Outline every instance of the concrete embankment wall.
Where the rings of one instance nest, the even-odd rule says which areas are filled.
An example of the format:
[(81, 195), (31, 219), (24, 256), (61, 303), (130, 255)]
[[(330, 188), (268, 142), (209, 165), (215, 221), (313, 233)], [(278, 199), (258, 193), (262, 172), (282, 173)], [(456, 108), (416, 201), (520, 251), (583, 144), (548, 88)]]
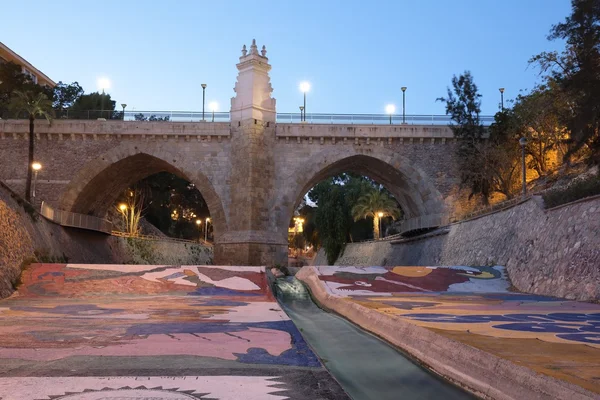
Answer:
[(0, 186), (0, 298), (8, 297), (13, 291), (18, 280), (23, 266), (33, 262), (87, 263), (130, 264), (189, 264), (196, 265), (212, 263), (212, 249), (194, 243), (163, 241), (154, 241), (117, 237), (95, 232), (72, 228), (64, 228), (46, 220), (9, 191)]
[[(540, 198), (535, 198), (509, 209), (450, 226), (447, 234), (395, 244), (388, 242), (349, 243), (334, 265), (379, 265), (383, 266), (400, 265), (505, 265), (512, 283), (519, 291), (582, 300), (600, 300), (600, 196), (596, 196), (544, 211)], [(326, 265), (323, 254), (319, 254), (313, 265)]]

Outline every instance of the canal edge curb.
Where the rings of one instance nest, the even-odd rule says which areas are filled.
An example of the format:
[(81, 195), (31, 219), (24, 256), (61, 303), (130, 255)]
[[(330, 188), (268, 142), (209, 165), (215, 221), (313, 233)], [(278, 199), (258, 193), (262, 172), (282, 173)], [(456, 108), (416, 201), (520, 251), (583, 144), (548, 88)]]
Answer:
[(588, 400), (597, 398), (596, 394), (578, 386), (537, 372), (481, 350), (442, 336), (397, 317), (381, 314), (361, 305), (329, 293), (319, 279), (317, 270), (312, 266), (305, 266), (296, 274), (296, 278), (308, 285), (312, 295), (322, 306), (333, 311), (359, 326), (403, 350), (436, 373), (462, 386), (480, 397), (497, 400), (546, 399)]

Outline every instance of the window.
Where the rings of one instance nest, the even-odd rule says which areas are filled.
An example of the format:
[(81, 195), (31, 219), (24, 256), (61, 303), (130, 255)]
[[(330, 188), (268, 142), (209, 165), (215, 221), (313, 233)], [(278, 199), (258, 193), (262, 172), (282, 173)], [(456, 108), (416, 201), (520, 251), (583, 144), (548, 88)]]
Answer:
[(35, 75), (30, 71), (27, 68), (23, 67), (23, 73), (27, 76), (28, 76), (31, 81), (36, 84), (38, 83), (38, 80), (36, 75)]

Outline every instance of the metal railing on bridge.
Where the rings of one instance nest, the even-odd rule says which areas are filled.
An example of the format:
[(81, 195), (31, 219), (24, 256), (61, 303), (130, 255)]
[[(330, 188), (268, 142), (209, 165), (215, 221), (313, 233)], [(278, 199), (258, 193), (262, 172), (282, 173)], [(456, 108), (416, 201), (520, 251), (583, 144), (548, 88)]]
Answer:
[(72, 227), (97, 231), (109, 234), (112, 232), (112, 223), (109, 221), (98, 217), (54, 209), (46, 203), (42, 201), (41, 206), (40, 214), (44, 217), (62, 226)]
[(158, 236), (139, 234), (131, 234), (127, 232), (117, 231), (112, 231), (110, 235), (114, 236), (137, 239), (153, 241), (159, 241), (178, 242), (185, 243), (202, 245), (206, 247), (213, 247), (213, 243), (203, 240), (204, 239), (193, 240), (177, 238), (165, 236)]
[[(71, 119), (94, 120), (98, 119), (132, 121), (165, 122), (230, 122), (230, 112), (218, 112), (186, 111), (124, 111), (92, 110), (75, 112), (66, 110), (61, 113), (57, 113), (56, 119)], [(306, 120), (302, 122), (301, 113), (277, 113), (276, 118), (277, 123), (337, 124), (362, 125), (390, 125), (390, 116), (386, 114), (344, 114), (306, 113)], [(393, 115), (391, 119), (391, 125), (448, 125), (452, 122), (449, 115)], [(494, 120), (494, 116), (480, 116), (480, 120), (483, 125), (490, 125)]]

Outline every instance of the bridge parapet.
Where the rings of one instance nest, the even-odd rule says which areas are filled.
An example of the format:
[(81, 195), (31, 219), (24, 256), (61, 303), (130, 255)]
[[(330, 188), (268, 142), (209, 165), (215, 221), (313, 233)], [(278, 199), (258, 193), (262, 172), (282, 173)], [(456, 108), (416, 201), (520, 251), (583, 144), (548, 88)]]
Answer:
[(455, 141), (452, 130), (447, 126), (415, 125), (392, 125), (388, 126), (374, 125), (342, 125), (320, 124), (276, 124), (276, 136), (279, 142), (283, 139), (286, 143), (295, 142), (299, 144), (306, 142), (311, 145), (315, 141), (325, 144), (352, 144), (381, 145), (386, 144), (391, 145), (395, 143), (426, 143), (431, 144), (438, 143), (442, 144)]
[(289, 123), (285, 124), (279, 123), (276, 127), (276, 136), (281, 137), (326, 137), (353, 138), (357, 137), (362, 138), (366, 137), (377, 138), (395, 138), (399, 137), (408, 138), (439, 138), (452, 139), (454, 136), (452, 130), (447, 126), (415, 125), (365, 125), (343, 124), (338, 125), (326, 124), (295, 124)]
[[(230, 124), (226, 122), (200, 122), (196, 123), (184, 122), (168, 122), (164, 121), (158, 122), (136, 121), (92, 120), (54, 120), (50, 125), (46, 120), (36, 120), (35, 131), (37, 138), (44, 137), (61, 139), (88, 136), (95, 139), (99, 137), (108, 135), (117, 137), (142, 138), (157, 136), (165, 138), (171, 137), (188, 139), (192, 137), (215, 137), (219, 139), (230, 136)], [(29, 133), (29, 120), (0, 120), (0, 139), (11, 138), (18, 138)]]

